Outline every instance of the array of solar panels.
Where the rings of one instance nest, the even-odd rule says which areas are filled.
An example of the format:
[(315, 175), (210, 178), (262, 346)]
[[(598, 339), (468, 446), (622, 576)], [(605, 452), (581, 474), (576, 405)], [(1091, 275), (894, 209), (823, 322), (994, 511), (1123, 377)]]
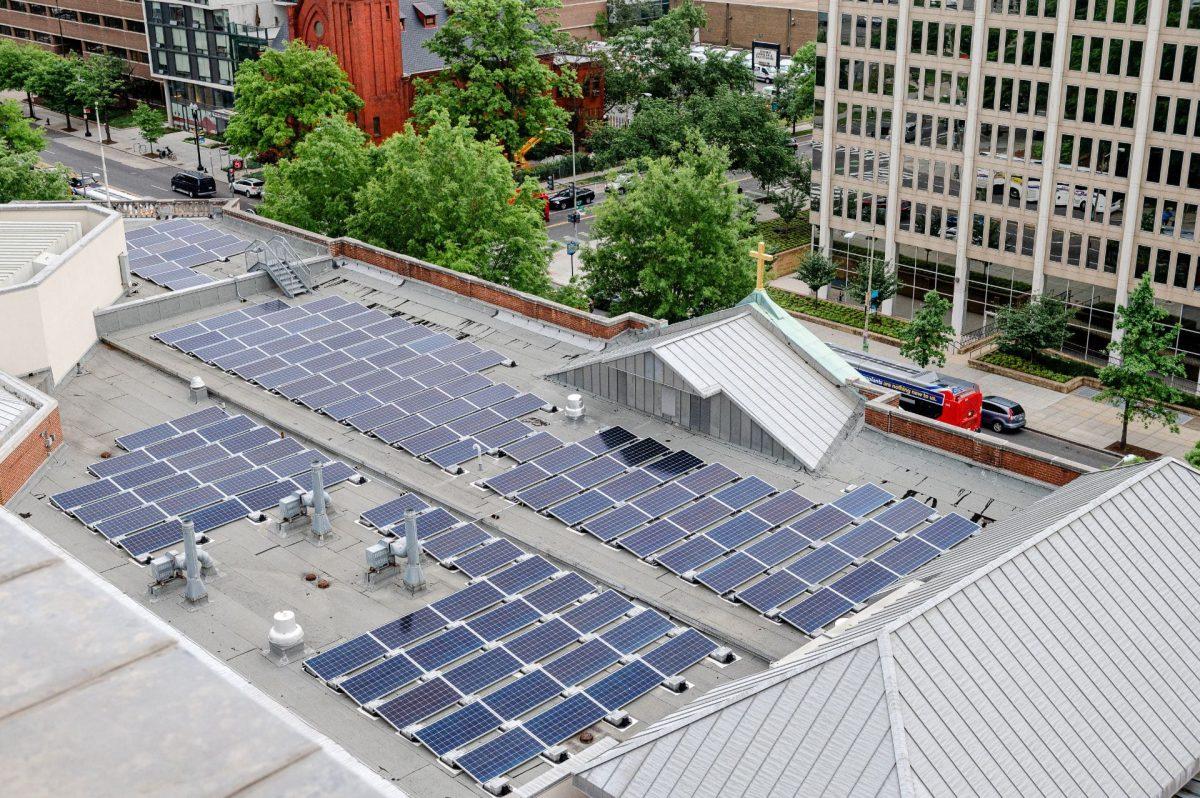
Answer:
[(225, 259), (246, 249), (250, 243), (235, 235), (221, 231), (202, 221), (190, 219), (174, 219), (131, 230), (126, 233), (126, 239), (130, 271), (136, 276), (172, 290), (188, 288), (213, 282), (212, 278), (194, 271), (193, 267), (214, 261)]
[(482, 376), (479, 372), (507, 361), (500, 353), (333, 295), (295, 307), (278, 300), (233, 311), (156, 334), (159, 341), (453, 472), (475, 456), (529, 437), (535, 431), (519, 418), (547, 405), (544, 399)]
[[(409, 493), (365, 512), (359, 520), (384, 532), (403, 520), (405, 509), (416, 509), (424, 551), (474, 580), (461, 590), (308, 659), (305, 669), (346, 694), (352, 701), (483, 783), (502, 775), (640, 697), (715, 651), (718, 646), (693, 629), (678, 627), (653, 609), (638, 607), (614, 591), (600, 589), (573, 571), (562, 571), (539, 555), (530, 555), (506, 539), (495, 538), (474, 522), (465, 523)], [(570, 697), (547, 706), (566, 691)]]
[(545, 431), (502, 450), (521, 464), (480, 482), (482, 486), (730, 598), (812, 634), (981, 529), (979, 525), (953, 513), (925, 525), (936, 513), (912, 496), (901, 501), (877, 485), (863, 485), (820, 507), (794, 490), (780, 492), (756, 476), (744, 477), (721, 463), (707, 464), (686, 451), (674, 451), (652, 439), (642, 439), (616, 426), (578, 443), (566, 444)]
[(321, 461), (326, 488), (356, 476), (353, 469), (243, 416), (229, 414), (215, 406), (116, 439), (117, 445), (128, 453), (91, 464), (87, 469), (98, 481), (52, 495), (49, 501), (128, 553), (132, 558), (143, 559), (182, 540), (181, 519), (191, 519), (198, 535), (275, 506), (279, 500), (301, 489), (311, 489), (311, 464)]

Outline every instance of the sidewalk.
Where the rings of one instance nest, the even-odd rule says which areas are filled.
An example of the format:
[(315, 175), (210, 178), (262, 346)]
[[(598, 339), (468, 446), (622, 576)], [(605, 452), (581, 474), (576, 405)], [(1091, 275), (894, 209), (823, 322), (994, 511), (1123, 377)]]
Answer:
[[(1025, 409), (1029, 427), (1076, 443), (1102, 449), (1120, 439), (1120, 419), (1116, 407), (1092, 401), (1093, 390), (1083, 388), (1070, 394), (1064, 394), (1017, 380), (981, 371), (968, 365), (969, 355), (953, 354), (948, 356), (946, 366), (937, 370), (952, 376), (970, 380), (980, 385), (984, 393), (1004, 396), (1020, 403)], [(1147, 429), (1136, 423), (1130, 425), (1128, 437), (1130, 444), (1181, 458), (1200, 438), (1200, 419), (1186, 417), (1178, 435), (1158, 426)], [(849, 348), (861, 348), (861, 337), (817, 324), (805, 325), (822, 340)], [(873, 341), (869, 344), (871, 354), (901, 362), (909, 362), (900, 356), (898, 348)], [(802, 283), (794, 278), (784, 277), (771, 282), (773, 286), (798, 293), (807, 294), (806, 290), (796, 290)]]
[[(111, 128), (112, 143), (105, 142), (105, 156), (128, 166), (146, 170), (159, 168), (194, 169), (196, 164), (196, 144), (187, 140), (192, 136), (189, 131), (170, 131), (153, 146), (155, 150), (168, 147), (174, 152), (174, 159), (151, 158), (144, 154), (151, 149), (142, 138), (137, 128)], [(73, 148), (92, 151), (97, 148), (101, 131), (97, 131), (94, 122), (88, 122), (93, 136), (85, 136), (84, 120), (77, 116), (71, 116), (72, 132), (65, 131), (65, 116), (34, 103), (34, 108), (39, 120), (37, 127), (64, 135)], [(219, 183), (228, 183), (225, 170), (228, 157), (225, 151), (200, 145), (200, 161)], [(28, 105), (25, 101), (23, 92), (5, 91), (0, 93), (0, 99), (18, 100), (24, 112), (28, 114)]]

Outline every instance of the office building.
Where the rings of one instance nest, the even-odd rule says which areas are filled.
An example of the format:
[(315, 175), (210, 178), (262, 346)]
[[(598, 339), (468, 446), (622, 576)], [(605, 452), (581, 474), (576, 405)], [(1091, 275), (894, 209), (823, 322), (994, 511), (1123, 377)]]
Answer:
[(897, 263), (900, 291), (883, 311), (908, 318), (926, 291), (935, 290), (953, 300), (952, 325), (967, 341), (988, 333), (996, 311), (1040, 292), (1061, 298), (1073, 308), (1072, 333), (1064, 351), (1099, 361), (1113, 334), (1114, 307), (1124, 303), (1133, 282), (1149, 270), (1160, 302), (1183, 327), (1174, 347), (1186, 355), (1188, 379), (1193, 385), (1200, 367), (1200, 286), (1196, 229), (1200, 183), (1200, 104), (1196, 88), (1196, 63), (1200, 40), (1200, 3), (1177, 0), (919, 0), (907, 4), (847, 1), (819, 5), (814, 164), (813, 238), (845, 267), (872, 250)]

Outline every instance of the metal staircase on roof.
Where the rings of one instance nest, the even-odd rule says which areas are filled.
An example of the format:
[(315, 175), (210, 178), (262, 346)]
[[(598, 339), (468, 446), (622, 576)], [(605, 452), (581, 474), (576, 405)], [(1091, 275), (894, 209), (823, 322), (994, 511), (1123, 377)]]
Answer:
[(249, 267), (248, 271), (258, 270), (267, 272), (279, 288), (289, 299), (312, 291), (314, 287), (310, 276), (300, 256), (286, 239), (278, 234), (266, 241), (254, 240), (246, 252), (258, 255), (256, 262)]

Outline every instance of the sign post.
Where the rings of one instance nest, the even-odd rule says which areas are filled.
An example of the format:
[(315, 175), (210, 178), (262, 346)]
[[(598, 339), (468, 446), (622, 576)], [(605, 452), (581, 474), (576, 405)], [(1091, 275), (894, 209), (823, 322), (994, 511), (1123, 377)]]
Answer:
[(774, 83), (777, 76), (781, 58), (780, 44), (756, 40), (752, 42), (752, 62), (756, 79), (760, 74)]

